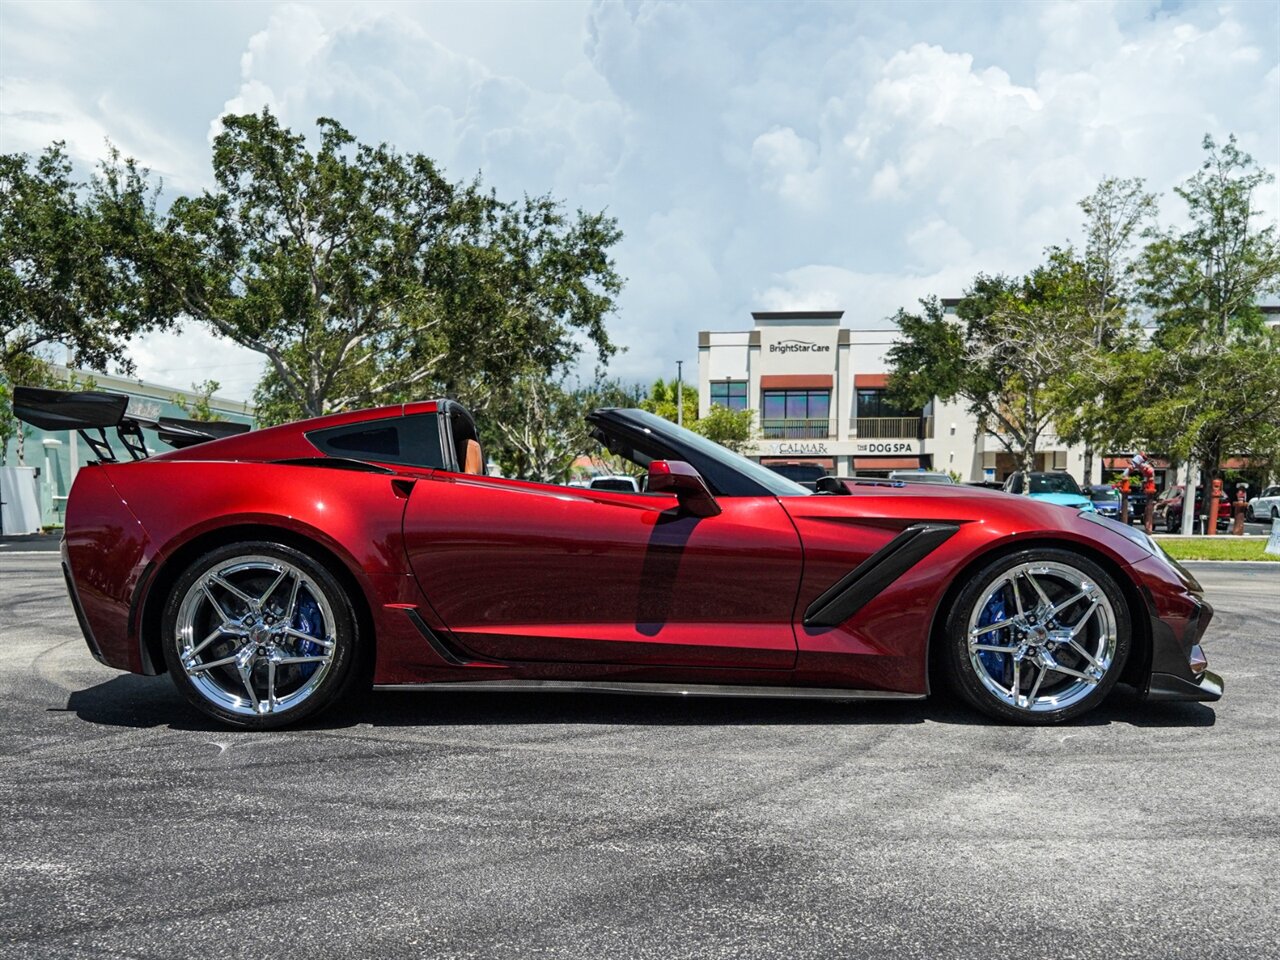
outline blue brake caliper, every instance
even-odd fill
[[[299,597],[296,615],[291,628],[314,637],[321,637],[323,632],[323,619],[318,606],[310,596]],[[312,641],[295,638],[296,644],[296,654],[300,656],[310,656],[319,654],[322,648]],[[303,663],[295,666],[304,681],[318,668],[319,663]]]
[[[992,651],[979,651],[978,658],[992,678],[998,678],[1007,684],[1011,682],[1012,663],[1010,656]],[[991,598],[979,617],[978,623],[979,627],[1003,620],[1006,616],[1006,607],[1003,591]],[[1008,627],[987,635],[982,642],[1003,645],[1008,644]]]

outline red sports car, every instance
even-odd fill
[[[106,665],[147,675],[167,671],[191,704],[228,725],[263,729],[296,722],[369,685],[484,690],[570,689],[739,696],[912,699],[945,682],[972,706],[1006,722],[1049,723],[1070,719],[1098,705],[1119,681],[1132,684],[1148,699],[1218,700],[1223,690],[1198,645],[1212,612],[1194,578],[1144,535],[1106,519],[972,487],[823,478],[814,492],[645,411],[601,408],[588,416],[594,439],[647,474],[643,492],[587,489],[486,476],[475,422],[459,403],[442,399],[342,414],[236,435],[234,427],[129,417],[123,395],[18,389],[16,415],[45,429],[78,429],[100,458],[80,471],[69,498],[62,554],[70,594],[90,651]],[[179,449],[147,459],[143,426]],[[134,460],[118,461],[106,439],[116,429]]]

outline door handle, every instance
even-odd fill
[[[395,478],[391,480],[392,490],[396,497],[404,500],[408,500],[416,482],[414,479]]]

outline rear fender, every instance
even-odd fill
[[[159,647],[159,619],[165,596],[183,569],[207,550],[236,540],[274,538],[308,552],[335,569],[352,593],[353,603],[375,630],[383,604],[421,599],[405,560],[401,526],[406,499],[387,474],[296,465],[154,460],[106,468],[125,509],[136,516],[148,549],[128,603],[135,613],[125,620],[123,644],[132,650],[126,669],[154,674],[164,669]]]

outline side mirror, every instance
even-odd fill
[[[697,470],[687,462],[656,460],[650,463],[647,488],[649,492],[674,494],[683,510],[697,517],[708,517],[720,514],[721,509]]]
[[[815,483],[815,491],[819,493],[831,495],[850,495],[853,493],[844,482],[835,476],[828,475],[819,478]]]

